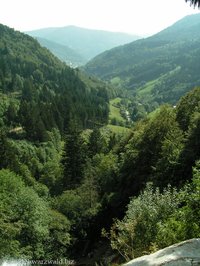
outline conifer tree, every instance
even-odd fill
[[[84,143],[79,130],[78,130],[77,126],[71,125],[73,126],[70,126],[68,131],[65,136],[65,141],[62,159],[61,161],[63,168],[63,184],[64,188],[71,189],[77,187],[80,183],[83,177],[84,171],[84,165],[86,158],[84,150],[85,150]]]
[[[89,141],[88,148],[90,157],[92,157],[96,154],[101,152],[103,148],[102,138],[99,128],[95,127],[90,136]]]

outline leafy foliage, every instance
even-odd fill
[[[116,220],[110,231],[110,235],[103,230],[103,235],[110,238],[112,248],[117,250],[126,260],[130,260],[147,252],[148,253],[184,240],[198,237],[200,236],[199,209],[200,200],[199,195],[199,161],[193,171],[193,175],[192,184],[185,186],[183,190],[178,193],[176,190],[169,187],[161,193],[159,192],[158,188],[154,190],[149,183],[143,192],[137,198],[133,198],[130,202],[125,216],[123,220]]]
[[[200,236],[199,209],[200,200],[199,193],[199,161],[196,166],[193,170],[193,176],[192,183],[184,188],[182,192],[180,193],[179,198],[181,199],[183,207],[177,209],[164,223],[160,223],[158,229],[159,227],[158,233],[156,239],[157,244],[160,248],[188,239],[195,238]]]
[[[32,258],[39,259],[43,258],[47,253],[45,242],[51,241],[54,236],[51,231],[54,227],[55,232],[62,232],[56,223],[53,228],[53,224],[52,216],[49,216],[49,208],[48,204],[44,199],[40,198],[33,188],[25,186],[21,178],[8,170],[0,170],[0,196],[1,202],[0,207],[1,211],[0,236],[1,240],[0,249],[0,254],[1,258]],[[66,233],[66,244],[69,244],[70,239],[67,230]],[[60,255],[64,255],[66,251],[66,247]],[[66,222],[66,218],[64,217],[62,222]],[[50,248],[49,252],[54,252]],[[69,231],[69,222],[67,227]],[[53,254],[52,257],[56,258]]]
[[[151,249],[156,237],[158,230],[158,224],[163,222],[167,217],[175,211],[180,201],[177,198],[177,191],[169,187],[162,193],[160,193],[159,189],[154,190],[149,183],[144,191],[137,198],[133,198],[128,205],[128,209],[124,218],[122,221],[117,220],[112,227],[110,233],[111,245],[113,249],[117,249],[120,253],[126,260],[130,260],[137,256],[141,256],[144,252],[148,253]]]

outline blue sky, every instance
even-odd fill
[[[98,29],[113,31],[124,32],[142,35],[150,35],[162,30],[187,15],[195,13],[199,13],[199,10],[195,9],[183,0],[108,0],[0,0],[0,23],[1,23],[21,31],[31,30],[48,27],[58,27],[70,25],[74,25],[87,28]]]

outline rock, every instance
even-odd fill
[[[200,265],[200,238],[196,239],[193,239],[182,242],[168,247],[158,251],[150,255],[146,255],[133,260],[128,263],[124,264],[124,266],[162,266],[166,265],[169,266],[192,266],[190,265],[196,266]]]

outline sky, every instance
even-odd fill
[[[197,8],[195,9],[183,0],[0,0],[0,23],[20,31],[25,31],[49,27],[61,27],[69,25],[73,25],[87,28],[130,33],[142,36],[154,34],[173,24],[173,23],[187,15],[200,12]]]

